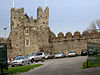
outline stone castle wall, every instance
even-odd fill
[[[59,33],[57,37],[56,36],[50,29],[49,26],[49,9],[47,6],[44,11],[40,6],[37,10],[37,19],[35,19],[31,16],[30,18],[27,14],[24,13],[24,8],[18,9],[12,8],[11,11],[11,31],[9,36],[6,41],[7,41],[7,45],[8,51],[7,49],[8,54],[8,58],[13,58],[18,55],[27,55],[34,52],[38,52],[41,51],[52,53],[54,54],[58,52],[62,52],[62,51],[66,53],[66,55],[69,51],[73,50],[77,52],[77,54],[80,54],[81,50],[86,49],[87,49],[87,39],[88,37],[88,41],[94,42],[96,43],[100,43],[100,32],[98,32],[95,30],[91,31],[91,33],[89,33],[86,31],[84,31],[81,35],[79,31],[76,31],[73,36],[71,32],[67,32],[65,35],[61,32]],[[4,40],[1,38],[0,42],[1,42]]]
[[[80,54],[81,52],[81,50],[86,49],[87,49],[87,39],[88,37],[88,42],[91,42],[100,43],[100,32],[98,32],[95,30],[94,30],[90,33],[89,33],[85,31],[84,31],[81,35],[79,31],[76,31],[73,36],[71,32],[66,33],[65,37],[64,34],[61,32],[59,33],[57,37],[56,36],[53,32],[49,32],[51,33],[50,38],[51,39],[49,39],[51,44],[53,44],[55,51],[60,52],[62,51],[66,53],[67,55],[68,53],[68,52],[73,50],[76,51],[77,54]]]

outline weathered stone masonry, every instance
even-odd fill
[[[10,42],[11,40],[11,49],[8,49],[8,56],[9,58],[14,57],[17,55],[26,55],[31,53],[34,52],[40,51],[39,47],[41,47],[41,46],[46,44],[47,46],[48,44],[48,38],[49,40],[48,33],[48,27],[49,29],[48,25],[49,13],[49,9],[47,6],[46,8],[43,12],[43,10],[40,6],[37,10],[37,19],[33,19],[33,17],[30,18],[27,14],[24,14],[24,8],[18,9],[12,8],[11,11],[11,31],[9,37]]]
[[[88,37],[88,42],[100,43],[100,32],[98,32],[95,30],[94,30],[90,33],[89,33],[86,31],[84,31],[81,35],[80,32],[76,31],[73,36],[71,32],[66,33],[65,37],[64,34],[61,32],[59,33],[57,37],[56,37],[54,33],[52,33],[52,36],[50,38],[50,43],[53,44],[55,51],[63,51],[67,54],[69,51],[73,50],[77,52],[77,54],[80,54],[81,52],[81,50],[86,49],[87,49],[87,39]]]

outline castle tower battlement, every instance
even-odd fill
[[[49,20],[49,8],[47,6],[43,12],[42,6],[41,8],[40,6],[37,10],[37,20],[40,26],[41,29],[41,27],[44,28],[44,26],[48,28]]]
[[[47,6],[44,11],[43,11],[42,7],[38,7],[37,12],[37,19],[35,19],[31,16],[30,18],[25,12],[24,14],[24,8],[17,9],[13,8],[11,8],[11,30],[13,28],[17,28],[21,26],[28,26],[26,25],[30,26],[29,25],[33,26],[31,25],[38,27],[39,28],[43,28],[41,29],[46,28],[48,28],[49,20],[49,9]]]

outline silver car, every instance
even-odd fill
[[[37,53],[32,53],[28,55],[28,57],[32,64],[34,61],[34,55]]]
[[[74,51],[70,51],[68,54],[68,56],[76,56],[76,52]]]
[[[55,56],[49,53],[46,53],[45,55],[45,59],[53,59],[54,57]]]
[[[56,58],[66,57],[65,56],[67,55],[63,52],[60,52],[56,54],[55,57]]]
[[[30,64],[30,61],[28,57],[26,56],[19,56],[15,57],[11,64],[12,67],[19,65],[23,65]]]
[[[44,52],[37,52],[39,53],[35,53],[34,58],[35,63],[36,62],[40,61],[44,62],[45,60],[45,56]]]

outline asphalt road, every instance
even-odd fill
[[[85,69],[81,69],[82,63],[88,58],[85,56],[81,57],[83,56],[79,56],[79,57],[65,58],[56,59],[46,60],[45,62],[41,62],[35,63],[33,64],[44,64],[44,65],[38,68],[30,70],[30,71],[18,74],[16,75],[100,75],[100,67],[91,68]]]

